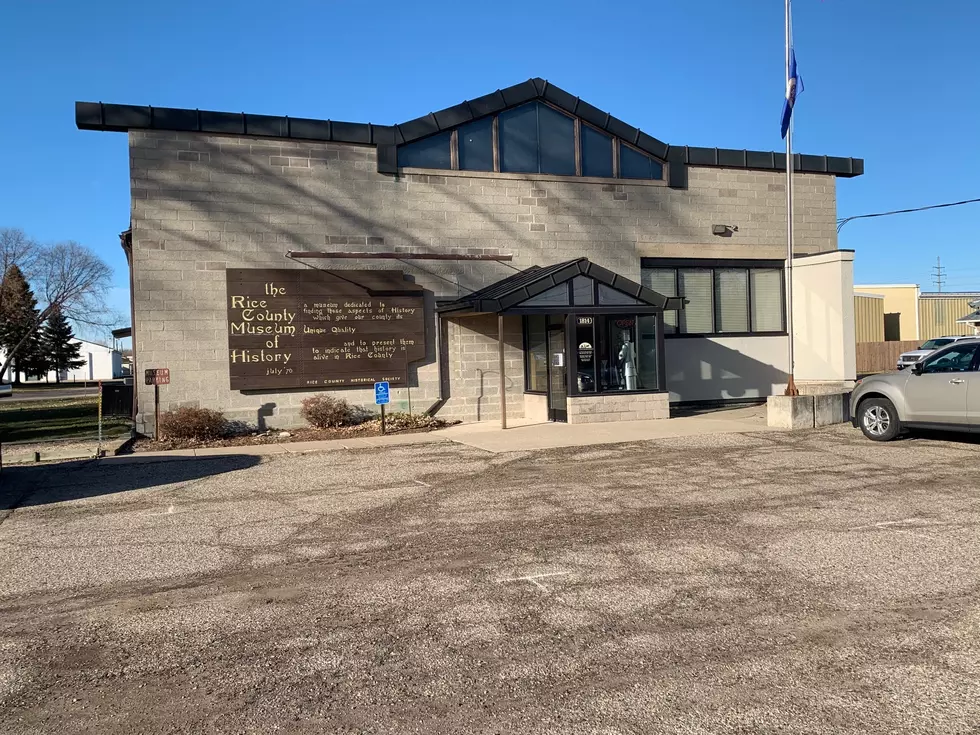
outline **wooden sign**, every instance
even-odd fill
[[[145,369],[145,385],[166,385],[170,383],[170,376],[168,368],[157,368],[153,369]]]
[[[423,288],[405,280],[401,271],[334,271],[286,269],[228,269],[227,292],[230,385],[233,390],[370,386],[377,382],[407,383],[409,363],[423,359],[426,353]]]

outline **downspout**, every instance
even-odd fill
[[[138,409],[137,372],[135,312],[135,289],[134,268],[132,246],[132,228],[119,234],[120,243],[126,257],[129,270],[130,300],[130,323],[132,348],[131,375],[133,382],[133,396],[131,414],[134,436]]]
[[[424,412],[426,415],[433,416],[445,405],[446,401],[444,385],[444,359],[443,351],[444,345],[443,330],[446,326],[444,320],[437,310],[434,309],[436,317],[436,338],[435,347],[437,362],[438,388],[437,396],[435,402]]]

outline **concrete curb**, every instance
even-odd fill
[[[447,443],[453,441],[443,436],[432,436],[435,432],[425,434],[409,434],[378,437],[278,443],[262,445],[251,445],[147,452],[103,457],[100,462],[118,464],[153,461],[170,461],[184,459],[230,456],[265,456],[296,455],[308,453],[363,449],[416,444]]]

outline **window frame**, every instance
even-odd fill
[[[678,270],[692,268],[711,270],[712,304],[711,308],[712,332],[681,332],[680,320],[675,332],[664,335],[666,339],[746,337],[787,336],[786,323],[786,301],[785,260],[739,259],[692,259],[670,258],[641,258],[641,270],[674,270],[674,294],[678,294]],[[714,289],[716,281],[716,270],[740,269],[747,271],[746,306],[747,323],[750,330],[743,332],[722,332],[718,331]],[[781,329],[766,331],[752,329],[752,270],[776,270],[780,271]]]
[[[640,149],[631,142],[593,125],[542,99],[534,99],[480,118],[474,118],[451,130],[450,145],[450,168],[397,167],[399,172],[445,172],[450,171],[481,176],[496,174],[506,177],[543,180],[554,179],[580,179],[605,183],[612,181],[647,185],[651,184],[666,185],[669,177],[669,162]],[[501,172],[499,124],[499,115],[527,104],[541,104],[572,120],[573,124],[575,173],[570,175],[522,172]],[[493,171],[460,169],[459,161],[458,127],[487,117],[492,118],[492,144]],[[612,177],[587,176],[583,174],[582,138],[581,129],[584,125],[611,138],[612,158]],[[620,163],[620,145],[626,146],[641,155],[651,159],[661,166],[662,178],[622,178]],[[399,149],[418,141],[398,145]],[[428,137],[434,137],[447,131],[441,131]]]
[[[545,318],[545,331],[547,334],[547,314],[543,312],[539,314],[526,314],[521,317],[522,329],[522,357],[524,376],[524,393],[535,395],[547,395],[547,382],[550,378],[546,374],[546,385],[545,390],[533,390],[529,388],[531,383],[529,339],[528,318],[531,316],[541,316]]]
[[[667,179],[667,163],[654,156],[641,150],[624,139],[614,137],[614,146],[616,150],[614,172],[617,178],[627,181],[658,181]],[[661,166],[661,177],[656,179],[652,178],[646,178],[622,177],[620,161],[621,157],[621,147],[624,147],[641,156],[650,159]]]
[[[592,317],[594,340],[593,346],[596,375],[596,390],[583,392],[578,389],[577,370],[566,369],[566,389],[568,397],[586,397],[667,393],[667,382],[664,325],[664,312],[650,307],[640,307],[631,312],[628,307],[573,307],[568,312],[543,309],[532,311],[525,311],[522,315],[522,335],[524,382],[524,393],[534,395],[547,395],[547,391],[530,390],[530,365],[528,347],[528,316],[562,316],[566,319],[564,325],[566,353],[569,367],[574,359],[577,366],[577,341],[575,335],[578,317]],[[654,316],[656,325],[657,365],[658,389],[616,390],[602,390],[599,378],[599,346],[608,343],[608,317],[634,318],[637,344],[640,340],[639,321],[640,316]]]
[[[977,372],[980,365],[980,345],[975,342],[967,342],[960,340],[939,349],[938,354],[931,354],[922,359],[922,366],[921,375],[940,375],[957,374],[973,372]],[[969,347],[973,347],[974,351],[968,367],[964,370],[927,371],[925,368],[930,361],[936,361],[940,359],[948,353],[956,350],[964,346]]]

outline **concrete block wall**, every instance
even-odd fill
[[[449,382],[452,387],[451,394],[445,406],[439,413],[440,417],[469,421],[500,420],[500,379],[497,315],[478,315],[448,320],[448,332]],[[518,315],[504,318],[505,364],[504,370],[507,411],[508,417],[520,418],[524,416],[524,382],[522,320]]]
[[[225,286],[225,268],[308,268],[285,257],[288,250],[480,254],[512,254],[509,264],[481,261],[380,261],[371,259],[317,260],[316,267],[331,269],[401,268],[435,297],[457,297],[512,274],[515,270],[584,256],[627,277],[639,279],[641,255],[678,253],[701,256],[718,249],[726,257],[763,257],[784,238],[783,183],[779,172],[754,172],[690,167],[688,190],[673,190],[658,182],[628,182],[473,172],[407,173],[396,177],[377,173],[375,148],[345,144],[157,131],[130,131],[135,320],[133,337],[138,369],[169,366],[173,383],[160,391],[165,408],[187,405],[221,409],[234,418],[286,426],[297,423],[299,403],[314,391],[232,392],[228,380]],[[834,178],[802,174],[797,178],[798,244],[803,253],[836,248]],[[428,359],[414,366],[411,387],[396,390],[393,399],[406,407],[427,407],[439,396],[433,337]],[[492,417],[470,375],[470,384],[452,385],[446,409],[467,416]],[[372,405],[370,390],[345,389],[336,392],[354,403]],[[711,236],[711,224],[737,224],[740,230],[730,239]],[[142,412],[152,411],[152,388],[137,386]],[[140,413],[139,430],[152,430]],[[434,311],[430,311],[432,335],[435,329]]]
[[[637,420],[662,419],[669,418],[669,394],[665,392],[649,394],[604,394],[593,396],[569,396],[567,400],[568,423],[573,424]]]

